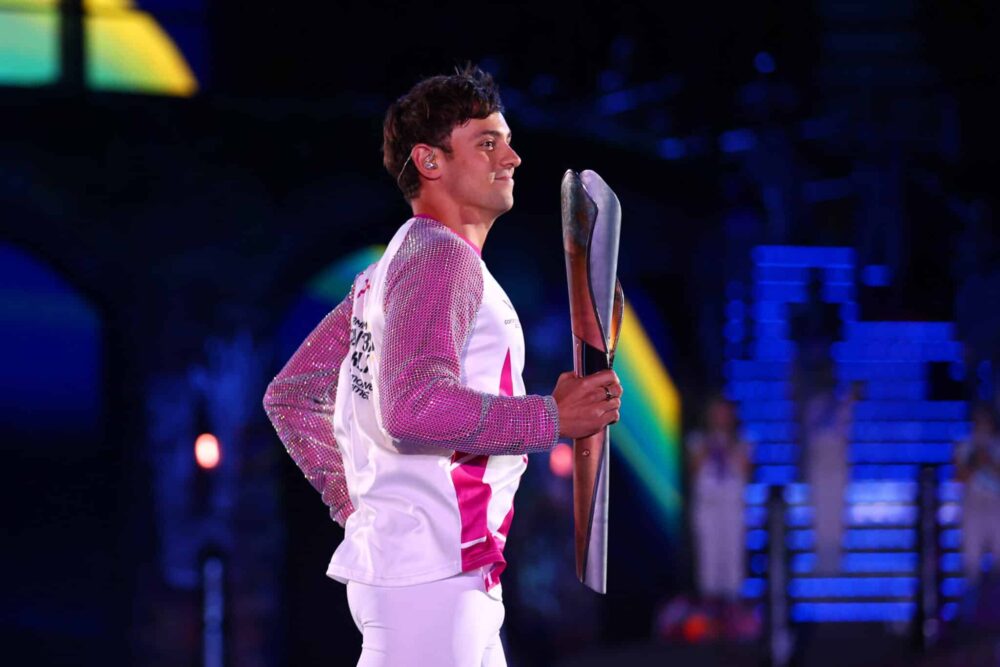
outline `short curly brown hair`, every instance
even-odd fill
[[[491,75],[468,63],[451,75],[439,75],[420,81],[405,95],[396,100],[388,109],[384,120],[382,153],[385,168],[395,180],[407,202],[418,196],[421,184],[419,174],[408,159],[414,146],[421,142],[439,148],[446,153],[451,153],[450,136],[452,129],[472,119],[481,119],[503,110],[498,88]]]

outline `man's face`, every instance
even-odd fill
[[[451,154],[445,154],[442,164],[441,182],[451,199],[462,208],[478,211],[492,220],[513,207],[513,171],[522,161],[511,146],[511,132],[502,114],[495,113],[483,119],[471,119],[466,123],[453,129],[450,136]]]

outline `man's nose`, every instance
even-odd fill
[[[522,159],[512,147],[508,145],[507,147],[509,152],[504,158],[504,166],[509,165],[514,168],[518,167],[522,163]]]

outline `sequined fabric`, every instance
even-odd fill
[[[382,422],[401,452],[422,451],[429,447],[480,455],[513,455],[550,450],[558,436],[558,416],[552,396],[505,396],[476,391],[463,385],[461,356],[472,332],[485,289],[480,259],[467,243],[443,225],[433,220],[417,219],[388,268],[384,298],[385,324],[378,379]]]
[[[267,388],[264,399],[264,408],[286,450],[311,484],[320,492],[332,518],[343,526],[354,509],[348,493],[341,453],[335,440],[332,424],[340,366],[348,351],[350,339],[350,319],[353,303],[353,292],[321,321]]]
[[[385,322],[381,339],[373,339],[370,354],[379,361],[375,389],[381,424],[398,452],[405,454],[435,453],[451,457],[455,451],[475,455],[519,455],[551,449],[558,438],[558,414],[552,396],[499,396],[504,383],[497,368],[497,395],[465,387],[461,362],[480,314],[484,285],[481,261],[469,244],[438,222],[417,218],[386,271],[383,307]],[[351,294],[318,325],[271,383],[264,398],[264,407],[287,451],[330,508],[331,516],[342,526],[354,511],[347,485],[342,454],[335,439],[333,423],[339,373],[351,349],[351,322],[354,300],[368,290],[365,271],[356,282]],[[477,344],[501,344],[499,340]]]

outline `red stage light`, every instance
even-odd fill
[[[198,436],[195,442],[195,457],[199,466],[204,469],[213,469],[219,464],[221,456],[220,444],[217,438],[213,435],[209,433],[205,433]]]
[[[697,643],[712,639],[716,636],[716,631],[712,619],[704,613],[696,612],[687,618],[682,627],[682,634],[686,642],[691,643]]]
[[[560,477],[567,477],[572,474],[573,466],[573,448],[564,443],[559,443],[550,451],[550,459],[549,463],[552,473]]]

